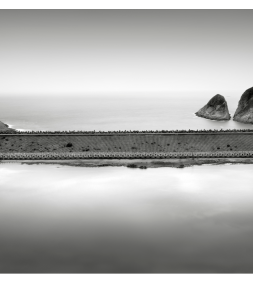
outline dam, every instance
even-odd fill
[[[163,158],[210,158],[253,157],[253,130],[233,130],[219,131],[203,130],[197,131],[190,130],[186,131],[128,131],[100,132],[33,132],[0,132],[0,159],[4,160],[13,159],[37,159],[41,160],[48,159],[115,159],[152,158],[156,159]]]

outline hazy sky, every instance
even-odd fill
[[[236,90],[243,91],[253,85],[253,56],[252,52],[253,42],[252,32],[253,28],[253,10],[247,10],[15,10],[0,10],[0,76],[1,80],[0,89],[0,94],[18,93],[22,94],[51,93],[69,93],[139,91],[213,91],[217,93],[227,90]]]

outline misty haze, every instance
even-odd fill
[[[1,45],[0,86],[0,228],[0,273],[252,273],[253,198],[252,183],[253,156],[251,137],[253,133],[252,118],[252,35],[253,19],[251,10],[39,10],[0,10]],[[211,120],[221,108],[226,110],[225,120]],[[250,89],[245,101],[239,102],[246,89]],[[193,135],[198,136],[196,144],[189,146]],[[233,119],[236,112],[244,118],[239,121]],[[200,152],[206,146],[213,150]],[[124,152],[126,148],[131,148],[131,152]],[[148,151],[151,157],[144,157]],[[245,109],[239,108],[245,103]],[[130,154],[128,159],[123,154]]]

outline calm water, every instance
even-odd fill
[[[1,97],[0,110],[0,120],[11,125],[17,129],[42,130],[139,130],[186,129],[219,129],[252,128],[253,126],[239,123],[232,120],[225,122],[213,121],[197,117],[193,114],[204,106],[215,93],[167,93],[161,94],[149,93],[147,94],[134,94],[106,95],[98,94],[84,97],[78,96],[61,96],[57,97],[41,96],[35,98],[26,96],[16,97]],[[227,100],[230,113],[233,116],[237,106],[241,93],[232,93],[228,92],[223,94]]]
[[[252,272],[253,242],[253,204],[252,176],[253,165],[207,166],[180,169],[168,168],[141,170],[122,168],[77,168],[52,165],[29,165],[1,164],[0,169],[0,251],[0,272],[150,272]]]
[[[135,272],[209,272],[253,272],[252,260],[253,254],[253,177],[252,173],[253,165],[204,166],[180,169],[170,168],[159,168],[146,170],[123,168],[83,168],[52,165],[23,165],[10,163],[0,165],[0,272]],[[86,98],[74,97],[40,97],[36,99],[29,97],[2,97],[0,107],[0,120],[18,129],[43,130],[85,130],[154,129],[195,129],[246,128],[253,127],[233,122],[218,122],[198,118],[193,114],[215,94],[188,94],[177,93],[160,95],[126,95],[120,99],[112,96],[94,96]],[[241,94],[226,93],[230,113],[233,115]]]

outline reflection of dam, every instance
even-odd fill
[[[241,132],[237,131],[223,132],[193,132],[187,133],[150,133],[67,133],[41,133],[37,132],[29,133],[18,133],[12,134],[0,133],[0,158],[7,159],[57,159],[100,158],[171,158],[222,157],[244,157],[251,156],[253,152],[253,132]]]

